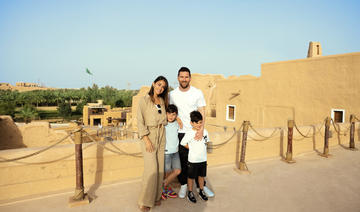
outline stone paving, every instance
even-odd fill
[[[232,211],[280,212],[333,211],[360,212],[360,151],[351,151],[339,146],[329,149],[333,157],[325,158],[319,156],[314,152],[296,156],[294,164],[287,164],[278,159],[272,159],[247,162],[251,174],[240,174],[234,171],[233,164],[209,168],[207,180],[210,186],[217,195],[206,202],[199,200],[197,204],[191,203],[185,199],[170,199],[163,201],[161,206],[154,207],[151,211],[166,212],[164,211],[178,212],[195,211],[199,212]],[[68,199],[74,192],[66,192],[0,204],[0,212],[19,212],[32,211],[41,212],[56,211],[63,212],[98,211],[105,212],[138,211],[136,202],[140,187],[140,179],[130,181],[90,187],[85,189],[92,191],[90,195],[96,198],[89,204],[72,208],[68,207]],[[359,141],[355,144],[359,146]]]

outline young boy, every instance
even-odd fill
[[[176,120],[178,112],[177,107],[171,103],[166,110],[167,119],[168,123],[165,127],[166,138],[165,155],[165,178],[163,183],[164,185],[164,189],[162,194],[162,198],[164,201],[168,197],[172,198],[176,198],[177,194],[169,187],[169,184],[180,174],[181,170],[180,158],[179,156],[178,149],[179,141],[178,136],[178,132],[179,126]]]
[[[204,191],[204,177],[206,176],[207,166],[207,148],[206,143],[210,141],[208,137],[208,132],[204,128],[203,138],[200,140],[195,140],[194,138],[197,131],[201,129],[203,117],[199,111],[192,111],[190,115],[192,129],[186,132],[184,137],[181,142],[181,146],[182,145],[189,149],[188,160],[188,180],[187,184],[188,190],[187,199],[192,202],[196,204],[196,199],[192,191],[193,187],[193,181],[197,175],[200,189],[199,195],[202,200],[207,201],[208,199]]]

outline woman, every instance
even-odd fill
[[[141,145],[144,161],[144,171],[142,184],[142,188],[138,202],[141,211],[149,211],[152,206],[161,204],[162,184],[164,173],[164,160],[165,138],[165,130],[164,125],[167,125],[166,113],[165,109],[168,103],[168,82],[166,78],[162,76],[158,76],[152,84],[151,88],[147,95],[143,97],[139,100],[137,115],[137,120],[139,136],[141,140]]]

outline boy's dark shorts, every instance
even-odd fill
[[[207,162],[205,161],[206,162],[194,163],[188,162],[187,167],[188,165],[188,178],[193,179],[197,178],[198,176],[202,177],[206,177],[207,167]]]

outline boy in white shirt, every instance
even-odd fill
[[[178,112],[177,107],[171,103],[166,110],[167,119],[168,123],[165,127],[166,140],[165,151],[165,178],[163,184],[164,187],[162,195],[162,199],[164,200],[168,197],[173,198],[177,198],[177,193],[174,192],[169,185],[181,172],[181,168],[180,159],[178,151],[179,140],[178,135],[179,126],[176,120]]]
[[[199,195],[202,200],[207,201],[208,198],[204,191],[204,177],[206,176],[207,168],[207,142],[209,142],[208,132],[204,129],[203,136],[201,140],[195,140],[194,138],[197,131],[201,129],[202,125],[203,117],[199,111],[192,111],[190,115],[192,129],[187,131],[184,137],[181,142],[184,147],[189,149],[188,160],[188,177],[187,186],[188,190],[187,199],[192,202],[196,204],[196,199],[193,192],[192,193],[193,187],[193,181],[197,175],[198,177],[199,186],[200,188]]]

